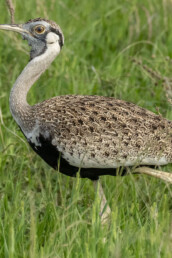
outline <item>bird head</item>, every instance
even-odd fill
[[[43,54],[46,50],[49,47],[55,44],[56,44],[60,51],[64,43],[64,37],[59,25],[52,21],[40,18],[35,19],[31,20],[23,24],[13,24],[15,25],[4,24],[0,25],[0,29],[18,32],[19,33],[23,36],[23,39],[28,41],[29,46],[31,46],[30,57],[32,59]]]

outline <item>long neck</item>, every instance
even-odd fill
[[[21,128],[24,126],[25,113],[28,113],[27,114],[31,111],[31,107],[27,102],[27,94],[30,88],[41,75],[49,66],[54,59],[58,54],[60,51],[59,47],[57,45],[55,46],[49,46],[43,54],[34,58],[34,59],[29,62],[17,79],[11,91],[10,96],[10,109],[12,114],[14,118]]]

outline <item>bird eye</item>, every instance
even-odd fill
[[[41,25],[38,25],[34,27],[34,31],[38,34],[40,34],[44,33],[45,29],[45,27]]]

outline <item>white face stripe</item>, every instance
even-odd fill
[[[61,48],[58,39],[58,35],[56,35],[55,33],[51,33],[57,37],[54,37],[54,41],[52,41],[53,39],[52,35],[49,36],[48,39],[51,43],[47,43],[47,48],[43,54],[34,58],[31,62],[35,63],[36,66],[41,64],[44,72],[45,68],[46,70],[50,64],[54,59],[60,52]]]
[[[56,33],[50,32],[49,32],[46,37],[46,40],[47,44],[55,44],[53,43],[59,42],[60,38]]]

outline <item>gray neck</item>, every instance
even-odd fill
[[[49,66],[54,59],[60,51],[58,46],[48,46],[44,54],[41,55],[36,57],[27,64],[27,65],[17,79],[11,91],[10,96],[10,109],[13,116],[18,125],[24,130],[28,126],[26,122],[26,120],[33,119],[32,116],[31,112],[32,108],[27,102],[27,94],[30,88],[41,75]]]

